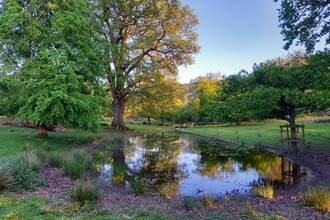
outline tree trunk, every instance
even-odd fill
[[[48,137],[48,134],[46,125],[43,123],[37,126],[38,133],[37,135],[41,137]]]
[[[112,127],[119,130],[126,131],[124,130],[129,130],[129,127],[125,126],[124,121],[124,117],[125,105],[127,101],[128,100],[124,97],[119,96],[115,95],[112,95],[113,100],[112,105],[113,114],[113,118],[111,126]],[[114,91],[113,94],[115,93]]]
[[[150,117],[148,117],[148,124],[150,125],[151,124],[150,119]]]
[[[236,119],[236,125],[240,125],[241,123],[241,119],[242,118],[238,117]]]
[[[164,111],[162,111],[162,117],[161,118],[162,122],[162,126],[164,126]]]

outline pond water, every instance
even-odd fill
[[[261,151],[252,147],[240,146],[230,143],[217,140],[208,140],[204,138],[196,138],[196,136],[177,136],[171,135],[163,137],[154,136],[142,137],[135,137],[128,140],[118,140],[95,151],[93,155],[100,178],[105,183],[112,184],[115,173],[118,173],[118,169],[114,164],[122,164],[123,187],[129,188],[131,177],[137,177],[142,178],[146,188],[164,195],[170,197],[177,195],[188,196],[201,196],[205,195],[218,196],[229,194],[246,194],[251,192],[253,184],[260,184],[270,180],[275,183],[277,187],[287,187],[291,185],[295,186],[309,182],[313,176],[309,170],[296,164],[289,160],[267,151]]]

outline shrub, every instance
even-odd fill
[[[143,179],[139,177],[138,178],[132,177],[131,180],[131,187],[134,194],[139,195],[143,195],[144,193],[144,186]]]
[[[91,159],[89,158],[85,152],[81,151],[74,151],[73,154],[72,158],[70,158],[63,163],[63,175],[68,176],[73,179],[77,179],[76,178],[80,179],[83,175],[86,169],[90,168],[92,163]]]
[[[34,171],[37,172],[39,172],[41,168],[43,162],[34,150],[28,150],[23,153],[22,159],[24,163],[25,164]]]
[[[77,202],[81,205],[84,205],[86,201],[95,201],[101,197],[101,193],[99,185],[95,184],[93,184],[88,180],[86,181],[82,181],[77,183],[70,192],[70,196],[73,201]]]
[[[14,158],[9,161],[9,164],[10,168],[13,178],[12,184],[7,188],[10,190],[19,192],[23,190],[30,190],[34,188],[34,184],[38,181],[38,176],[36,172],[35,172],[29,167],[19,158]]]
[[[51,167],[62,168],[65,161],[64,156],[65,156],[64,153],[54,152],[49,155],[50,163]]]
[[[261,197],[270,199],[273,198],[274,190],[274,186],[271,181],[267,181],[266,183],[259,185],[255,185],[251,187],[256,195]]]
[[[11,172],[11,168],[7,162],[2,160],[1,162],[0,160],[0,190],[5,188],[11,185],[13,181],[13,177]]]
[[[329,190],[323,187],[317,187],[315,188],[309,188],[302,196],[302,204],[306,205],[307,206],[312,207],[320,211],[323,211],[330,212],[330,194]]]

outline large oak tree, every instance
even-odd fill
[[[128,129],[124,123],[124,118],[125,106],[134,93],[134,89],[140,83],[147,80],[148,76],[152,77],[155,70],[160,71],[164,69],[173,75],[176,75],[178,66],[185,65],[193,63],[193,55],[199,51],[199,47],[196,42],[197,36],[195,29],[198,21],[192,10],[187,6],[183,6],[180,1],[169,0],[100,0],[94,2],[95,25],[99,34],[103,38],[101,63],[106,71],[106,80],[108,84],[112,100],[113,120],[111,126],[117,129],[124,130]]]

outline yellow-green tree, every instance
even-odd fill
[[[132,110],[132,114],[141,117],[148,118],[148,122],[150,125],[150,118],[162,118],[162,125],[164,125],[164,118],[169,117],[172,112],[177,108],[180,107],[184,98],[186,87],[177,82],[177,80],[171,76],[164,76],[164,73],[154,74],[154,78],[149,78],[149,77],[138,85],[135,96],[131,100],[129,103],[129,106]]]

